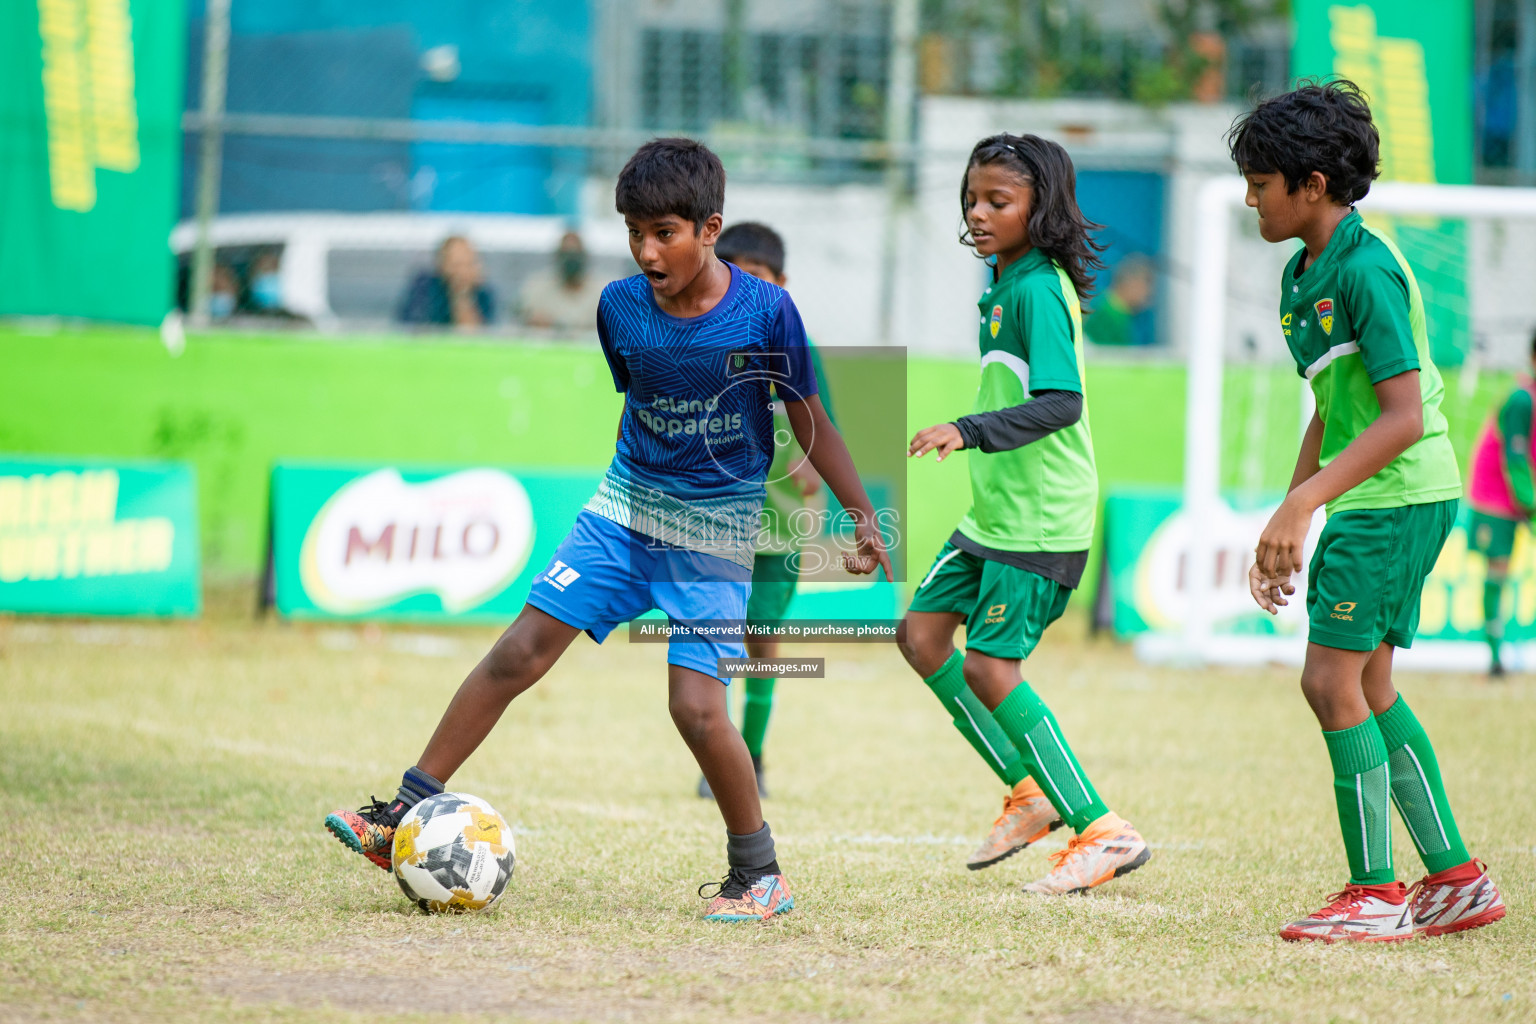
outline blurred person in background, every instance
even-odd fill
[[[483,265],[472,243],[463,235],[451,235],[443,240],[437,251],[435,272],[422,271],[413,280],[401,304],[398,316],[400,321],[410,324],[450,325],[462,329],[474,329],[495,321],[495,301],[493,291],[485,284]]]
[[[280,269],[280,258],[278,252],[268,249],[260,252],[252,262],[247,275],[247,306],[250,312],[258,314],[279,312],[283,309]]]
[[[246,276],[246,286],[243,299],[238,308],[240,315],[296,322],[296,325],[308,325],[308,318],[288,310],[284,304],[281,274],[281,249],[266,248],[260,251],[250,263]]]
[[[551,266],[530,276],[521,290],[521,318],[530,327],[547,328],[562,333],[593,332],[596,328],[596,313],[604,282],[597,280],[588,271],[588,259],[581,237],[576,231],[567,231],[562,237],[553,257]]]
[[[806,539],[793,526],[803,509],[811,507],[809,499],[820,490],[823,482],[796,441],[781,398],[774,390],[774,454],[768,471],[761,529],[757,535],[750,594],[747,605],[747,622],[777,629],[787,616],[803,567],[801,549]],[[785,246],[781,235],[763,223],[745,222],[732,225],[721,233],[715,245],[716,257],[782,289],[787,287]],[[777,676],[747,676],[740,730],[752,760],[760,798],[768,797],[762,758],[764,743],[772,713]],[[836,424],[825,371],[816,347],[807,336],[807,352],[829,420]],[[750,659],[772,659],[780,656],[777,639],[748,638],[745,642]],[[697,796],[708,799],[714,795],[702,774],[697,785]]]
[[[1151,339],[1142,337],[1135,319],[1153,305],[1156,290],[1155,267],[1151,259],[1142,253],[1130,253],[1113,268],[1110,286],[1103,298],[1084,321],[1084,331],[1090,341],[1097,345],[1114,346],[1132,346],[1148,344]]]
[[[228,265],[220,263],[213,268],[210,290],[208,310],[210,318],[217,320],[228,320],[236,311],[239,293],[239,284],[236,275]]]
[[[1536,510],[1536,485],[1533,481],[1531,446],[1536,427],[1536,380],[1529,376],[1520,379],[1485,423],[1473,452],[1468,492],[1471,513],[1468,526],[1469,546],[1486,557],[1487,565],[1483,593],[1484,635],[1490,650],[1490,677],[1505,675],[1500,649],[1506,627],[1502,601],[1518,524],[1529,521]],[[1532,334],[1530,355],[1532,373],[1536,373],[1536,333]]]

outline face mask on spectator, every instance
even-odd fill
[[[267,272],[257,275],[252,281],[250,287],[251,300],[258,308],[270,310],[279,308],[281,304],[281,282],[280,275],[275,272]]]
[[[225,292],[215,292],[209,295],[209,313],[212,318],[219,319],[227,318],[233,313],[235,305],[235,298],[232,294]]]
[[[580,251],[572,251],[559,253],[559,269],[563,280],[568,283],[577,281],[584,275],[586,260],[585,253]]]

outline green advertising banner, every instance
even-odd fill
[[[1295,0],[1295,37],[1291,71],[1296,78],[1340,76],[1355,81],[1367,95],[1381,138],[1382,180],[1463,184],[1472,182],[1473,149],[1472,40],[1473,14],[1471,0],[1367,0],[1355,3]],[[1442,365],[1459,365],[1470,350],[1467,229],[1464,221],[1372,216],[1373,225],[1391,233],[1415,271],[1423,295],[1433,358]]]
[[[1111,593],[1107,602],[1115,635],[1129,638],[1148,632],[1175,632],[1183,626],[1187,556],[1191,535],[1178,492],[1170,490],[1114,491],[1106,500],[1104,523],[1106,573]],[[1214,537],[1218,543],[1217,578],[1213,597],[1217,630],[1224,634],[1302,636],[1306,632],[1305,575],[1298,579],[1298,598],[1274,618],[1256,608],[1245,583],[1255,540],[1275,507],[1271,504],[1245,510],[1223,509],[1212,523],[1202,524],[1201,539]],[[1482,590],[1487,568],[1486,559],[1468,546],[1466,506],[1422,591],[1418,640],[1483,641]],[[1536,548],[1524,526],[1518,532],[1504,595],[1507,641],[1514,646],[1536,642]],[[1316,523],[1305,552],[1309,559],[1319,527]]]
[[[272,595],[277,611],[288,617],[508,623],[521,610],[534,578],[545,567],[602,478],[602,473],[483,467],[425,469],[282,464],[272,472]],[[884,580],[803,584],[790,613],[795,617],[889,619],[895,616],[896,588]]]
[[[191,616],[200,610],[200,564],[195,479],[191,467],[170,463],[69,462],[0,456],[0,612],[108,615]]]
[[[0,315],[64,315],[157,325],[172,305],[175,267],[167,242],[176,214],[186,24],[182,0],[9,0],[0,6]]]

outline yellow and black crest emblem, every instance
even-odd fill
[[[1334,318],[1334,301],[1330,298],[1325,298],[1317,301],[1314,305],[1319,324],[1327,335],[1331,335]]]

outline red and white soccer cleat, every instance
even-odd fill
[[[1506,910],[1499,891],[1489,877],[1484,862],[1474,859],[1461,865],[1424,877],[1408,891],[1415,934],[1431,937],[1477,928],[1504,918]]]
[[[1306,918],[1290,923],[1279,931],[1280,937],[1288,941],[1313,940],[1329,943],[1337,941],[1390,942],[1407,940],[1414,936],[1413,918],[1406,887],[1398,880],[1386,885],[1347,885],[1343,891],[1330,895],[1330,903]]]

